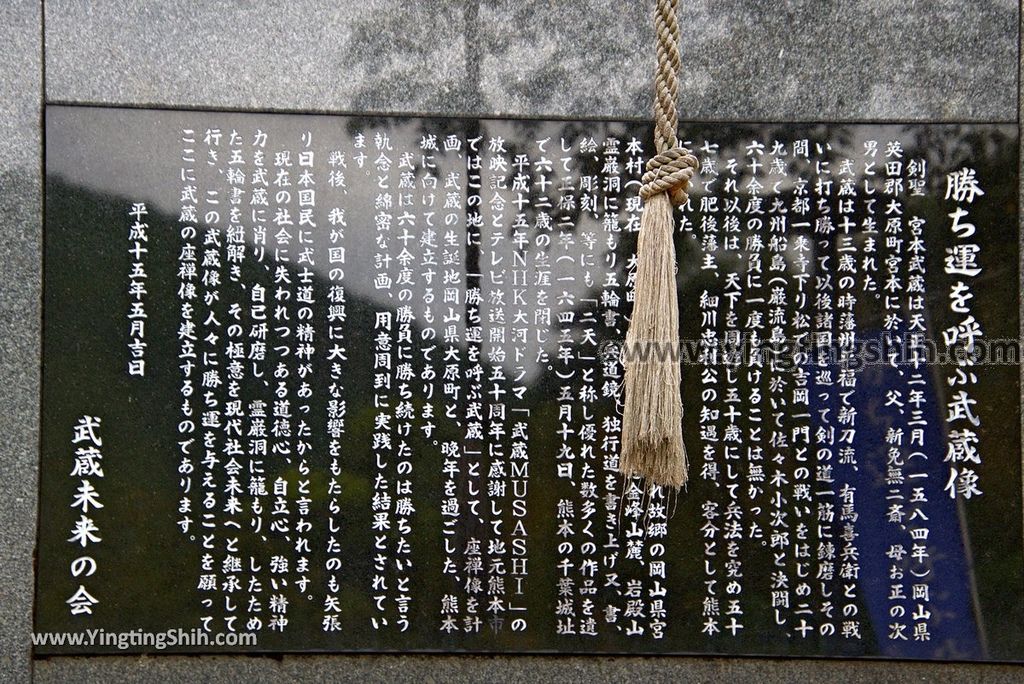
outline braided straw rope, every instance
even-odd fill
[[[642,179],[641,197],[645,200],[661,192],[668,192],[674,206],[685,204],[690,180],[698,167],[697,159],[686,149],[678,146],[677,135],[678,122],[677,103],[679,83],[678,74],[681,67],[680,42],[680,32],[676,14],[678,0],[657,0],[655,19],[657,65],[655,75],[655,97],[654,102],[656,155],[647,162],[647,170]]]
[[[624,350],[624,406],[619,471],[628,477],[641,477],[648,484],[677,489],[685,485],[688,476],[685,450],[682,441],[682,405],[680,392],[679,341],[679,319],[672,207],[685,204],[690,181],[698,167],[697,159],[686,149],[679,146],[676,135],[677,119],[678,72],[680,68],[679,28],[676,16],[677,0],[657,0],[655,19],[657,42],[657,68],[655,76],[655,135],[656,153],[647,163],[640,192],[644,205],[637,247],[637,267],[634,291],[634,305]]]

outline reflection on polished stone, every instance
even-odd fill
[[[680,354],[691,485],[678,495],[623,481],[616,471],[621,409],[621,345],[628,320],[640,204],[635,197],[651,131],[636,123],[331,116],[50,107],[47,112],[43,405],[37,631],[194,629],[258,635],[256,645],[192,641],[164,646],[170,651],[457,651],[757,654],[1020,660],[1022,654],[1019,356],[998,361],[956,354],[1018,338],[1016,128],[1002,125],[701,124],[686,133],[702,167],[677,233],[682,342]],[[39,653],[118,651],[118,644],[40,645]],[[135,643],[127,651],[154,652],[154,643]]]

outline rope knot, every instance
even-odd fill
[[[688,149],[676,146],[658,154],[647,161],[646,170],[641,179],[642,183],[639,194],[645,200],[665,191],[675,207],[686,203],[688,197],[687,193],[690,181],[698,167],[698,162]]]

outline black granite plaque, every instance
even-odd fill
[[[702,164],[688,203],[676,213],[688,488],[676,494],[625,481],[616,472],[621,409],[621,345],[632,306],[633,257],[641,207],[635,196],[652,133],[644,122],[494,120],[210,112],[52,106],[46,110],[43,394],[35,653],[377,651],[724,654],[978,660],[1024,660],[1019,353],[1018,129],[1010,124],[684,124],[682,134]]]

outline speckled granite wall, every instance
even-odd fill
[[[0,511],[0,681],[48,680],[279,681],[316,678],[400,681],[586,681],[605,680],[789,682],[820,677],[849,682],[909,680],[1021,681],[1024,668],[990,666],[672,658],[652,659],[418,656],[57,658],[31,661],[29,645],[37,453],[41,207],[41,101],[115,103],[321,110],[617,117],[648,115],[652,33],[646,0],[514,0],[459,2],[447,0],[261,0],[47,0],[8,0],[0,4],[0,48],[3,158],[0,162],[3,285],[0,289],[0,471],[5,481]],[[854,120],[1017,120],[1020,11],[1015,0],[689,0],[682,9],[685,68],[681,101],[683,119]]]

